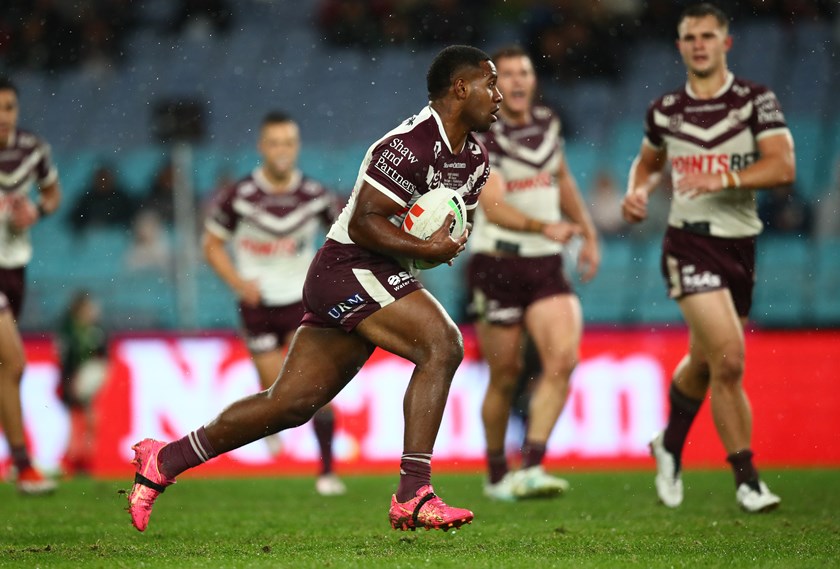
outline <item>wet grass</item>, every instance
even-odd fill
[[[686,502],[679,510],[669,510],[655,503],[650,472],[571,474],[572,492],[560,499],[505,504],[490,502],[482,496],[479,476],[437,475],[435,488],[446,501],[475,510],[476,522],[456,532],[395,532],[387,525],[387,508],[395,477],[347,477],[348,496],[321,499],[314,491],[313,480],[304,478],[220,480],[186,479],[170,489],[158,502],[148,530],[141,535],[131,527],[124,507],[127,482],[79,480],[64,483],[52,497],[19,497],[8,483],[0,488],[0,567],[425,567],[686,567],[780,567],[840,567],[840,470],[777,470],[764,472],[764,480],[784,499],[780,509],[768,515],[746,515],[736,508],[731,476],[723,471],[685,473]]]

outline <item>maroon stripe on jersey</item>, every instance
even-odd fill
[[[498,165],[500,158],[516,161],[531,167],[538,169],[542,168],[553,158],[560,147],[560,122],[548,107],[536,106],[532,108],[530,120],[527,124],[521,125],[512,124],[502,118],[494,124],[489,132],[478,135],[485,145],[492,158],[493,165]]]
[[[723,144],[729,140],[735,137],[748,128],[747,125],[741,124],[734,128],[730,129],[717,137],[708,141],[695,137],[683,132],[669,132],[664,135],[693,144],[705,149],[713,149]]]

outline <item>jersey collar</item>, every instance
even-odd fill
[[[456,152],[451,148],[450,142],[447,135],[443,125],[442,120],[438,114],[430,104],[428,107],[431,113],[435,120],[439,130],[440,135],[451,155],[456,156],[460,154],[463,151],[464,147],[463,147]],[[465,140],[464,146],[466,146],[466,138]]]
[[[258,165],[252,172],[252,176],[256,184],[265,192],[270,194],[275,193],[273,185],[269,181],[263,172],[262,167]],[[302,173],[299,169],[295,169],[286,190],[290,191],[293,190],[300,185],[302,178]]]
[[[726,80],[723,85],[711,98],[712,99],[718,98],[728,91],[731,87],[734,81],[734,75],[730,70],[727,74]],[[689,97],[696,100],[700,100],[698,96],[694,92],[691,87],[689,82],[686,82],[685,90]]]

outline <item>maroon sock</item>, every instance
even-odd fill
[[[489,475],[489,481],[491,484],[495,484],[502,480],[509,470],[506,456],[504,451],[493,451],[487,450],[487,459]]]
[[[546,445],[542,443],[526,440],[522,448],[522,468],[528,468],[539,465],[541,464],[546,452]]]
[[[681,456],[688,433],[701,406],[703,400],[696,400],[681,393],[673,382],[669,390],[670,409],[668,423],[664,432],[663,443],[666,450],[674,456],[677,472],[681,467]]]
[[[728,456],[727,461],[731,464],[735,478],[736,489],[742,484],[747,483],[758,491],[758,482],[759,476],[753,462],[753,452],[749,449],[744,449]]]
[[[158,458],[158,463],[161,473],[170,478],[174,478],[188,469],[199,465],[217,456],[217,454],[208,440],[204,426],[178,440],[168,444],[161,449]]]
[[[25,446],[10,447],[10,452],[13,463],[18,473],[22,472],[32,466],[29,454]]]
[[[314,415],[313,422],[313,426],[316,438],[320,449],[322,466],[321,475],[331,473],[333,469],[332,445],[334,436],[335,424],[335,419],[333,411],[328,408],[322,408]]]
[[[397,501],[402,503],[413,499],[420,488],[431,483],[431,461],[432,455],[429,453],[403,453],[400,464],[400,481],[396,495]]]

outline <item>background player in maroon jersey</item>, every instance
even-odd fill
[[[680,470],[682,449],[691,425],[707,392],[711,392],[712,415],[736,479],[736,501],[746,512],[772,510],[781,502],[758,477],[750,451],[752,424],[750,406],[742,384],[745,351],[744,330],[750,306],[754,281],[755,236],[761,231],[753,190],[791,183],[795,176],[793,142],[774,94],[762,86],[736,78],[728,71],[726,55],[732,44],[726,15],[708,3],[687,8],[679,21],[677,46],[687,70],[688,85],[657,100],[648,111],[645,140],[631,170],[628,191],[622,206],[624,218],[631,223],[645,220],[648,195],[656,186],[667,159],[671,164],[675,192],[664,242],[662,264],[671,297],[676,299],[690,330],[689,352],[675,370],[670,393],[670,413],[666,430],[652,441],[651,448],[657,464],[656,488],[662,503],[675,508],[684,500]]]
[[[19,112],[18,89],[9,79],[0,78],[0,418],[17,473],[17,487],[22,493],[35,494],[50,492],[56,487],[54,481],[47,479],[32,466],[26,445],[20,397],[20,386],[25,365],[25,354],[16,322],[23,304],[25,285],[25,267],[32,255],[29,228],[41,217],[48,215],[57,209],[61,198],[56,168],[52,164],[48,145],[33,134],[17,128]],[[33,183],[38,186],[40,198],[36,206],[28,196]]]
[[[578,262],[585,281],[595,276],[600,260],[597,233],[563,154],[559,121],[549,108],[534,104],[537,85],[532,62],[522,48],[510,47],[494,55],[501,90],[505,98],[501,106],[501,118],[484,136],[493,169],[480,199],[482,215],[478,216],[471,241],[472,253],[469,274],[481,350],[490,367],[490,379],[481,410],[487,444],[489,477],[484,489],[486,496],[501,500],[558,495],[568,490],[568,482],[546,473],[542,467],[547,441],[565,405],[571,374],[576,364],[582,332],[581,307],[562,271],[562,245],[577,233],[584,237]],[[523,447],[521,469],[509,473],[504,447],[506,430],[522,365],[524,334],[528,332],[535,343],[542,367],[530,400],[527,431]],[[561,211],[569,221],[561,220]]]
[[[439,304],[396,260],[400,257],[450,263],[464,249],[467,234],[451,238],[448,230],[452,216],[425,242],[399,229],[409,208],[423,194],[443,185],[461,194],[469,211],[475,208],[489,170],[486,151],[471,133],[488,130],[503,98],[496,87],[496,70],[486,53],[468,46],[449,46],[436,56],[426,75],[430,104],[373,144],[366,154],[353,193],[310,267],[303,290],[306,314],[292,341],[281,373],[271,389],[233,403],[211,422],[169,445],[148,438],[135,445],[135,484],[129,496],[129,511],[135,528],[145,531],[155,499],[180,473],[211,458],[268,435],[306,422],[353,378],[377,346],[410,360],[416,365],[404,397],[404,452],[400,465],[400,484],[392,498],[388,518],[395,529],[458,527],[473,520],[471,511],[449,506],[434,494],[431,484],[431,457],[452,379],[463,356],[463,343],[458,329]]]
[[[337,198],[318,183],[304,176],[297,168],[300,142],[299,126],[285,113],[273,112],[264,116],[257,142],[262,164],[250,174],[220,192],[206,221],[203,244],[206,260],[240,300],[239,309],[244,335],[263,389],[269,389],[279,374],[288,345],[303,315],[302,287],[321,230],[334,222],[337,212]],[[333,472],[332,449],[334,434],[334,411],[327,405],[314,415],[313,425],[321,454],[322,468],[315,488],[321,495],[340,495],[346,491],[344,484]],[[273,455],[280,453],[280,435],[273,435],[265,439]],[[228,241],[232,242],[235,263],[225,248]]]

